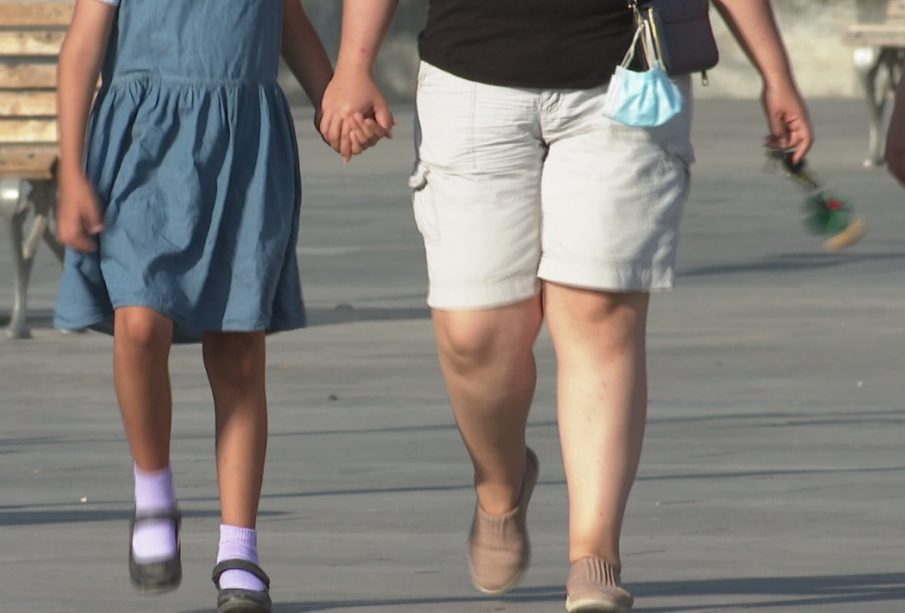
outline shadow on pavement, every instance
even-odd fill
[[[23,508],[14,510],[0,508],[0,526],[11,527],[72,523],[115,521],[128,522],[131,516],[131,510],[79,509],[46,511]],[[183,511],[183,518],[189,519],[200,518],[220,518],[220,513],[218,509],[213,510]],[[258,516],[276,516],[285,515],[285,512],[261,511]]]
[[[389,308],[369,307],[356,307],[347,303],[343,303],[331,308],[307,308],[308,327],[317,327],[358,322],[410,320],[423,319],[430,319],[430,310],[426,306],[418,307]]]
[[[308,327],[318,327],[361,322],[384,321],[419,320],[430,319],[430,310],[426,307],[383,308],[377,307],[356,307],[347,303],[343,303],[331,308],[307,308]],[[54,330],[53,321],[54,311],[50,309],[29,309],[28,314],[28,325],[33,330]],[[0,328],[6,327],[10,320],[10,312],[7,308],[0,311]]]
[[[885,466],[881,467],[847,468],[788,469],[779,469],[734,471],[703,473],[683,473],[667,475],[642,475],[637,477],[637,481],[660,481],[683,480],[714,479],[733,479],[753,477],[772,477],[792,475],[812,475],[829,474],[890,473],[900,473],[905,470],[905,466]]]
[[[761,602],[723,602],[712,604],[701,603],[671,607],[641,607],[634,609],[638,613],[677,613],[681,612],[768,609],[778,607],[805,607],[810,611],[817,607],[899,600],[905,598],[905,573],[753,578],[638,583],[627,586],[639,597],[659,597],[680,596],[686,601],[695,597],[745,596],[760,598]],[[502,598],[492,599],[478,595],[419,598],[344,600],[277,603],[273,613],[307,613],[321,611],[413,606],[482,605],[482,611],[503,610],[506,604],[560,602],[565,598],[561,585],[519,589]],[[207,613],[208,609],[195,609],[181,613]]]
[[[462,491],[472,492],[474,488],[473,483],[463,483],[450,485],[418,485],[399,487],[373,488],[355,488],[283,493],[262,495],[261,499],[285,499],[319,497],[348,496],[375,495],[417,493]],[[538,486],[565,486],[565,480],[552,479],[538,481]]]
[[[714,611],[767,609],[778,607],[793,607],[810,611],[817,607],[848,604],[857,605],[867,603],[905,599],[905,573],[871,574],[787,577],[775,577],[641,583],[627,586],[638,596],[647,597],[681,596],[685,598],[697,596],[717,597],[752,596],[764,599],[759,602],[726,602],[686,606],[639,608],[635,610],[639,613],[675,613],[687,611]]]
[[[679,277],[699,277],[753,273],[788,273],[806,270],[822,269],[869,262],[887,262],[905,259],[905,253],[898,252],[892,253],[864,254],[847,253],[841,254],[828,254],[816,252],[810,253],[781,254],[755,262],[747,262],[698,267],[684,270],[680,269],[678,273]]]
[[[541,602],[560,602],[564,600],[564,589],[560,586],[518,589],[507,595],[496,599],[479,595],[421,598],[408,598],[365,600],[348,600],[275,603],[272,613],[309,613],[314,612],[375,607],[436,606],[455,604],[466,604],[482,605],[482,610],[492,611],[502,610],[506,603],[511,604]],[[209,613],[209,609],[193,609],[181,613]]]

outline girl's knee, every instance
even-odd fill
[[[115,319],[115,335],[118,341],[138,350],[149,351],[168,347],[172,339],[173,328],[172,322],[162,315],[149,309],[134,307],[129,307],[116,310]]]
[[[265,354],[264,333],[210,333],[205,335],[203,343],[205,363],[208,370],[213,372],[220,379],[228,383],[233,383],[239,386],[244,386],[262,376],[264,371]]]

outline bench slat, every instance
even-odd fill
[[[0,117],[51,117],[57,115],[56,96],[55,92],[32,92],[26,91],[18,92],[8,92],[0,91]]]
[[[64,27],[68,26],[72,18],[73,6],[71,2],[50,2],[38,4],[0,4],[0,27],[6,28],[51,26]]]
[[[862,33],[867,35],[874,34],[888,34],[893,35],[905,33],[905,21],[893,23],[862,24],[856,25],[849,28],[849,32],[854,33]]]
[[[35,30],[36,31],[0,31],[0,56],[34,56],[55,57],[59,54],[60,48],[65,37],[65,32],[59,31],[52,32]]]
[[[883,47],[902,47],[905,43],[905,24],[896,27],[886,24],[866,24],[850,28],[848,35],[849,42],[862,46]]]
[[[57,143],[56,120],[16,119],[0,119],[0,146],[9,143]]]
[[[56,65],[52,64],[0,64],[0,88],[11,89],[56,89]]]
[[[58,149],[54,146],[14,146],[0,148],[0,178],[17,178],[27,180],[48,180],[53,178],[53,172],[58,156]]]

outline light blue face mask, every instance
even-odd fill
[[[661,63],[653,51],[646,52],[655,48],[646,22],[642,22],[635,34],[632,44],[621,65],[617,67],[608,87],[604,113],[608,118],[631,127],[649,128],[663,125],[681,112],[684,104],[682,92],[664,71]],[[650,69],[644,72],[637,72],[629,69],[641,36],[645,37],[645,49]]]

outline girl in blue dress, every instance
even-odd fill
[[[68,249],[57,305],[56,326],[65,329],[91,328],[113,333],[115,387],[134,461],[135,497],[129,560],[131,581],[145,592],[173,589],[181,582],[180,519],[170,471],[171,395],[167,357],[172,342],[200,341],[216,412],[216,453],[221,505],[221,538],[215,574],[219,612],[248,613],[270,611],[269,580],[258,565],[255,528],[266,450],[265,334],[305,325],[296,254],[301,186],[295,132],[288,104],[276,80],[281,53],[317,109],[333,71],[320,41],[297,0],[79,0],[59,61],[60,189],[57,233]],[[383,134],[373,121],[362,121],[355,145],[361,151]],[[100,72],[103,82],[91,109]]]

